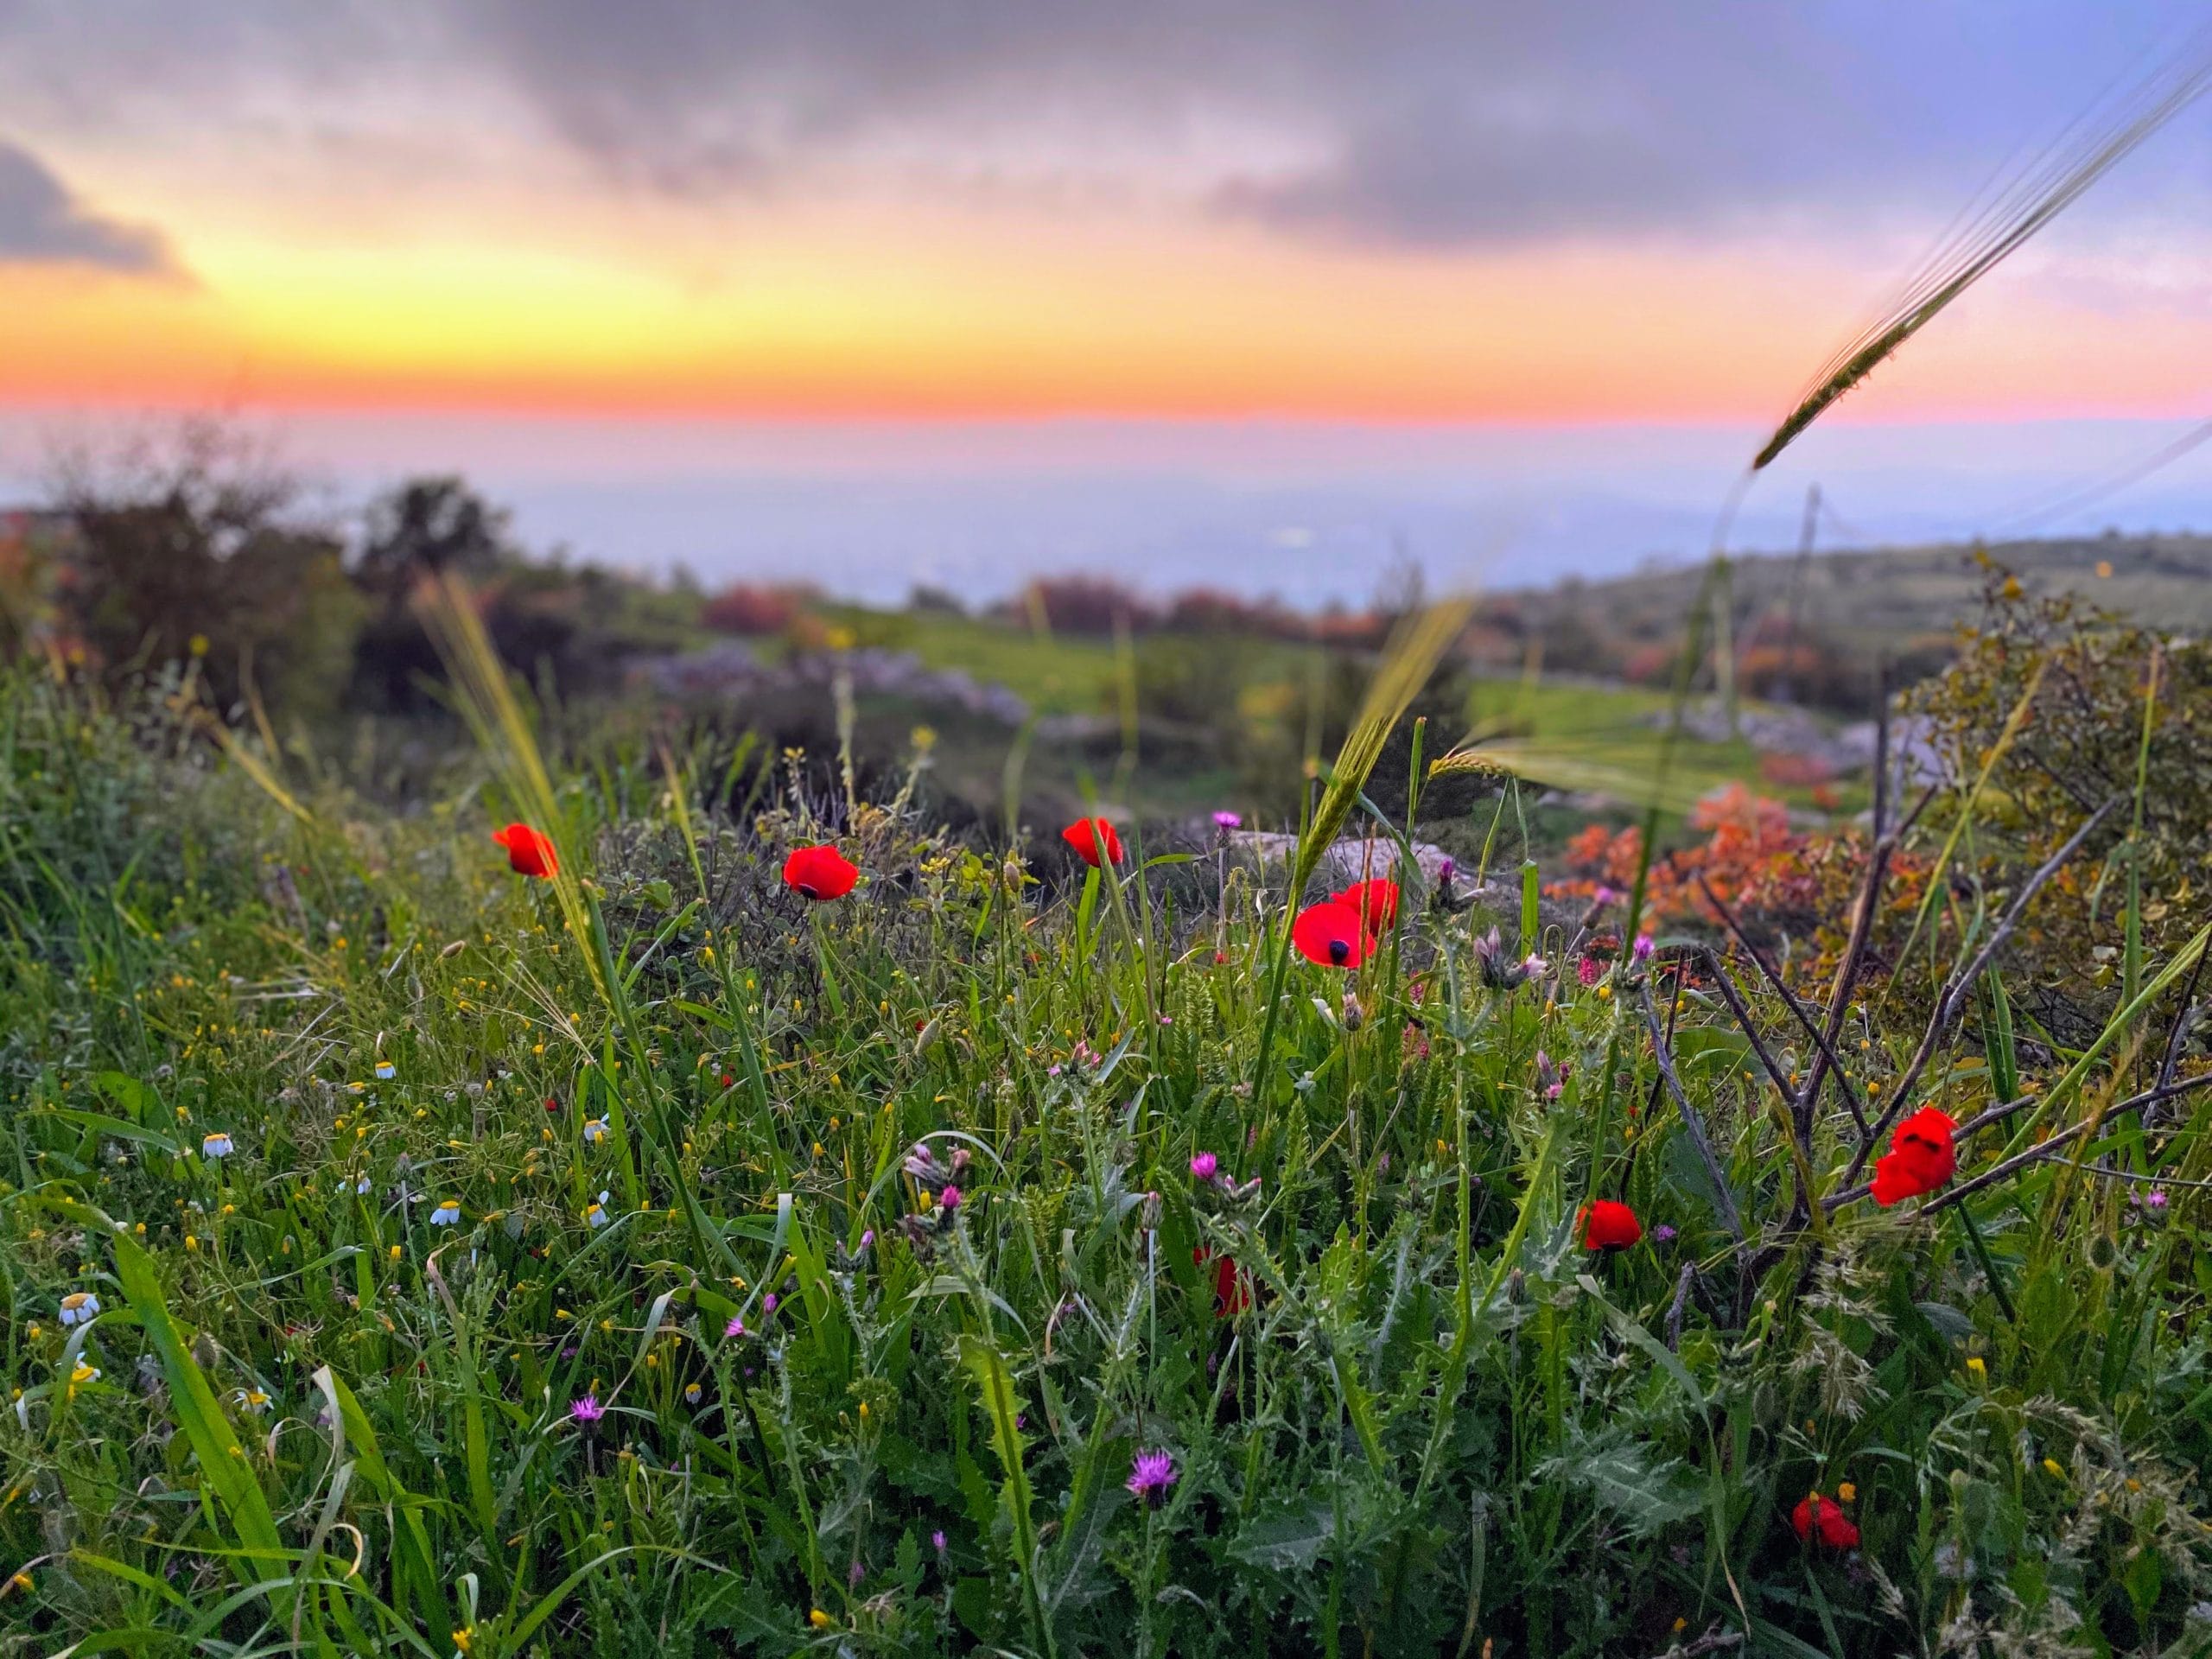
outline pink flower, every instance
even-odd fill
[[[1655,946],[1651,936],[1648,934],[1638,934],[1633,943],[1631,954],[1633,961],[1637,963],[1648,963],[1653,956]]]
[[[1603,971],[1603,964],[1594,957],[1585,955],[1580,958],[1577,972],[1579,983],[1585,988],[1592,987],[1599,982]]]
[[[944,1187],[939,1196],[939,1201],[944,1210],[949,1213],[957,1209],[963,1201],[963,1193],[957,1185],[949,1185]]]
[[[742,1338],[747,1334],[741,1317],[733,1316],[727,1323],[725,1328],[725,1337],[728,1338]]]
[[[1564,1084],[1571,1070],[1567,1064],[1554,1062],[1541,1047],[1536,1052],[1535,1059],[1539,1090],[1547,1099],[1556,1100],[1561,1096]]]
[[[1140,1450],[1135,1456],[1132,1474],[1125,1484],[1128,1491],[1141,1500],[1155,1506],[1163,1501],[1168,1490],[1180,1478],[1172,1457],[1167,1452]]]
[[[605,1415],[605,1408],[593,1394],[588,1394],[572,1402],[570,1414],[573,1419],[588,1430],[597,1424]]]
[[[1192,1176],[1200,1181],[1212,1181],[1217,1175],[1218,1165],[1217,1155],[1210,1151],[1200,1153],[1191,1159],[1189,1166]]]

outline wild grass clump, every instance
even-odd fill
[[[723,765],[625,744],[542,757],[529,708],[482,659],[458,610],[437,613],[486,763],[464,791],[396,815],[260,755],[292,809],[191,734],[180,699],[116,706],[46,673],[0,686],[0,990],[8,1019],[0,1260],[10,1409],[0,1417],[0,1642],[10,1651],[791,1654],[2192,1653],[2212,1631],[2212,1405],[2198,1192],[2212,1173],[2202,1056],[2181,1025],[2206,947],[2201,896],[2141,893],[2199,918],[2146,934],[2133,994],[2066,1045],[2030,1031],[2005,971],[2053,885],[2130,798],[2010,871],[1977,863],[1922,915],[1885,882],[1893,854],[1948,832],[1964,791],[1883,792],[1816,976],[1784,941],[1713,928],[1639,938],[1615,898],[1546,927],[1531,866],[1521,930],[1472,922],[1456,877],[1336,903],[1350,968],[1310,959],[1290,921],[1311,895],[1225,864],[1219,909],[1191,913],[1132,824],[1072,890],[1045,896],[1020,844],[988,851],[938,836],[909,804],[817,792],[794,756],[734,816]],[[1321,793],[1309,834],[1392,836],[1359,785],[1437,628],[1414,623]],[[550,837],[557,874],[520,874],[488,833],[517,820]],[[1883,995],[1912,929],[1929,995]]]

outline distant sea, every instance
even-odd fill
[[[446,414],[286,412],[239,417],[310,482],[323,510],[343,516],[374,490],[415,472],[459,472],[512,512],[514,531],[531,548],[664,575],[681,566],[709,586],[736,580],[810,582],[837,596],[893,604],[923,584],[977,603],[1005,596],[1033,574],[1097,572],[1160,594],[1200,584],[1306,607],[1364,602],[1395,565],[1417,562],[1431,587],[1522,588],[1703,557],[1722,505],[1759,435],[1750,425],[1552,427],[1347,425],[1285,421],[1179,423],[1084,419],[935,423],[615,420]],[[2151,477],[2055,516],[2043,510],[2125,474],[2189,429],[2179,421],[2050,421],[1817,428],[1750,489],[1728,537],[1732,550],[1795,547],[1808,485],[1818,481],[1829,506],[1816,531],[1821,546],[1900,544],[1977,536],[2212,528],[2212,443]],[[0,411],[0,506],[34,498],[53,448],[161,425],[156,419],[62,411]]]

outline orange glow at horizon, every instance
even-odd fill
[[[1784,252],[1642,245],[1559,246],[1450,257],[1296,246],[1255,232],[1170,219],[966,214],[881,208],[763,218],[719,242],[653,224],[564,222],[560,235],[530,235],[528,221],[442,225],[407,236],[312,238],[213,217],[176,241],[189,284],[62,270],[0,267],[0,405],[427,409],[589,416],[956,418],[1088,415],[1534,424],[1758,419],[1776,413],[1866,299],[1865,278]],[[1853,416],[1893,419],[2007,412],[2194,412],[2212,353],[2207,323],[2152,310],[2082,318],[2026,285],[1993,283],[1854,398]]]

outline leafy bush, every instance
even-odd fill
[[[216,431],[192,428],[172,448],[137,453],[109,469],[79,466],[64,482],[60,512],[68,529],[59,543],[56,582],[60,631],[115,683],[189,659],[201,659],[201,677],[219,704],[237,705],[250,689],[308,717],[327,715],[337,708],[363,609],[342,568],[342,543],[331,531],[299,514],[297,486]]]
[[[714,632],[747,637],[772,636],[786,631],[798,618],[808,596],[805,591],[787,587],[773,588],[737,583],[719,591],[705,602],[700,618],[702,626]]]
[[[1914,691],[1907,705],[1923,722],[1918,755],[1946,785],[1949,804],[1936,815],[1971,813],[1971,835],[1960,839],[1953,868],[1978,890],[2003,891],[2044,861],[2100,808],[2116,802],[2013,944],[2023,995],[2059,1036],[2075,1041],[2130,988],[2131,962],[2167,955],[2212,914],[2206,871],[2212,856],[2212,650],[2202,642],[2166,639],[2066,597],[2030,597],[2015,577],[1992,565],[1982,617],[1960,632],[1955,665]]]

